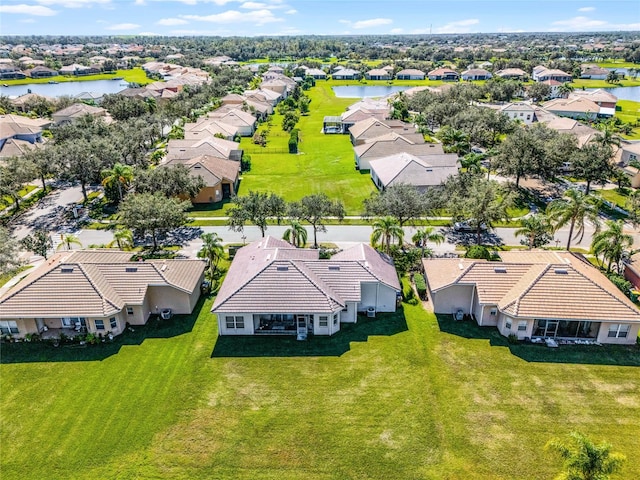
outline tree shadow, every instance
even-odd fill
[[[293,357],[316,356],[340,356],[349,351],[351,347],[351,342],[367,342],[370,336],[391,336],[408,330],[403,310],[399,309],[396,313],[378,314],[376,318],[368,318],[359,314],[357,324],[341,324],[341,331],[332,336],[318,336],[310,335],[306,341],[298,341],[295,336],[219,336],[210,357]]]
[[[455,321],[452,315],[444,314],[436,314],[438,324],[441,332],[447,333],[468,339],[488,340],[491,346],[508,347],[512,354],[527,362],[583,364],[629,366],[640,366],[640,345],[561,345],[557,348],[549,348],[544,344],[537,344],[521,342],[511,344],[507,338],[501,335],[495,327],[479,326],[473,320]]]
[[[459,232],[450,227],[442,230],[448,243],[466,246],[478,244],[477,243],[478,238],[476,232]],[[503,245],[503,241],[501,237],[496,234],[494,230],[488,230],[485,232],[481,233],[480,240],[480,245],[491,246],[499,246]]]
[[[202,296],[191,315],[174,315],[170,320],[161,320],[158,315],[152,315],[145,325],[136,325],[130,327],[111,341],[107,341],[93,345],[73,343],[63,343],[56,347],[52,342],[48,341],[9,343],[3,343],[1,347],[0,364],[48,362],[63,362],[100,361],[118,353],[123,346],[130,345],[141,345],[146,338],[172,338],[192,331],[196,320],[207,297]]]

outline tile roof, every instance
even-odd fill
[[[7,293],[0,300],[0,318],[51,318],[66,316],[107,316],[115,314],[122,310],[125,305],[142,305],[148,286],[169,286],[191,294],[197,287],[205,266],[202,260],[171,260],[136,262],[130,261],[131,253],[105,250],[88,250],[84,251],[63,252],[53,256]]]
[[[548,318],[574,320],[625,321],[640,322],[640,312],[635,305],[606,278],[602,273],[578,256],[567,252],[531,251],[501,252],[503,262],[472,261],[467,259],[424,259],[423,263],[430,288],[434,292],[452,285],[475,285],[481,303],[498,305],[501,311],[514,316],[528,318]]]
[[[238,178],[240,170],[240,162],[223,158],[207,155],[201,155],[196,157],[185,159],[173,159],[163,164],[163,166],[170,166],[179,164],[183,164],[190,170],[191,174],[197,177],[199,175],[203,178],[207,186],[214,186],[218,184],[224,179],[232,183],[236,182]]]
[[[444,152],[442,145],[433,143],[417,143],[395,132],[392,132],[383,136],[369,139],[364,143],[353,148],[357,157],[378,158],[404,152],[412,154],[416,156],[433,155],[443,154]]]
[[[103,108],[89,105],[82,103],[75,103],[68,107],[53,113],[52,116],[55,117],[70,117],[74,118],[79,117],[86,115],[98,116],[106,114],[107,111]]]
[[[405,152],[380,158],[370,161],[370,167],[385,187],[397,182],[418,186],[434,186],[441,185],[449,176],[458,174],[458,158],[455,154],[433,155],[435,156],[425,155],[420,158]],[[433,161],[434,165],[430,162],[431,156]]]
[[[167,153],[165,163],[175,159],[189,159],[201,155],[209,155],[224,158],[230,158],[233,151],[239,150],[239,143],[219,138],[212,136],[193,139],[170,139],[167,145]]]
[[[559,98],[551,100],[543,104],[543,108],[552,112],[556,111],[567,112],[579,112],[583,113],[590,112],[597,113],[600,111],[600,107],[595,102],[583,97],[576,97],[572,98]]]
[[[29,119],[31,118],[10,114],[0,115],[0,139],[9,138],[21,134],[36,134],[42,132],[43,128],[51,124],[51,120],[39,119]]]
[[[379,281],[399,290],[400,286],[392,262],[368,246],[358,246],[337,254],[331,260],[319,260],[317,250],[297,249],[284,241],[269,236],[239,249],[212,308],[212,312],[297,313],[307,313],[332,311],[345,306],[345,301],[357,301],[360,297],[360,282]]]

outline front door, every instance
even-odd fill
[[[223,199],[227,199],[231,197],[231,188],[230,184],[224,183],[222,185],[222,189]]]

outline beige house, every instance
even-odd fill
[[[606,116],[613,116],[614,109],[600,107],[599,105],[587,98],[583,97],[575,97],[571,98],[557,98],[544,103],[542,106],[545,110],[559,116],[577,119],[595,120],[596,118]]]
[[[480,326],[495,326],[503,336],[515,335],[520,339],[528,338],[534,341],[553,339],[572,342],[581,341],[618,344],[635,344],[640,328],[640,310],[600,272],[580,256],[567,252],[531,251],[500,252],[503,262],[490,262],[467,259],[424,259],[423,264],[428,286],[428,293],[436,313],[451,314],[457,319],[470,314]]]
[[[232,141],[238,134],[239,130],[237,126],[225,123],[216,119],[204,117],[193,123],[186,123],[184,126],[184,139],[187,140],[203,139],[208,137],[223,136],[225,140]]]
[[[200,286],[204,278],[205,263],[200,260],[158,260],[139,262],[131,262],[132,253],[107,250],[80,250],[57,253],[0,298],[0,332],[21,338],[28,334],[44,334],[51,337],[64,333],[70,336],[80,332],[117,335],[123,332],[127,324],[144,325],[149,317],[167,308],[178,314],[188,314],[192,312],[200,295]]]
[[[416,134],[416,128],[411,124],[397,120],[380,120],[374,117],[371,117],[354,124],[349,128],[349,132],[352,145],[360,145],[369,139],[379,137],[391,132],[395,132],[404,136]]]
[[[207,117],[216,119],[224,123],[232,125],[238,128],[238,134],[241,136],[252,136],[255,130],[257,120],[255,116],[238,108],[230,108],[232,109],[222,108],[208,113]]]
[[[68,107],[58,111],[52,114],[53,122],[59,125],[67,123],[71,123],[80,118],[89,115],[95,118],[102,118],[106,123],[110,123],[112,120],[106,109],[99,107],[92,106],[82,103],[76,103]]]
[[[242,248],[237,252],[212,308],[212,312],[218,315],[219,335],[297,335],[304,338],[310,333],[317,335],[332,335],[340,330],[341,323],[356,323],[358,311],[373,316],[378,312],[395,312],[401,290],[397,274],[391,259],[366,245],[360,244],[334,255],[330,260],[320,260],[318,250],[294,248],[287,242],[267,236]]]
[[[360,170],[369,170],[371,160],[401,153],[406,153],[421,157],[429,155],[436,155],[445,154],[441,144],[431,143],[425,143],[423,137],[418,138],[410,136],[405,136],[392,132],[385,135],[371,139],[360,145],[354,147],[355,160],[356,168]]]
[[[454,176],[458,174],[459,164],[458,156],[454,154],[429,155],[420,157],[404,152],[376,159],[370,161],[370,174],[373,182],[380,191],[394,185],[405,184],[414,186],[417,190],[422,191],[432,187],[437,187],[443,184],[449,176]]]
[[[230,198],[237,193],[237,189],[239,181],[240,165],[238,161],[206,155],[202,155],[193,158],[185,159],[174,159],[162,165],[169,167],[174,165],[181,164],[185,166],[193,177],[200,177],[204,180],[205,185],[196,196],[190,199],[194,203],[212,203],[221,201]]]
[[[165,159],[165,163],[175,159],[190,159],[202,155],[206,155],[238,161],[242,159],[243,150],[239,148],[239,143],[222,139],[214,136],[209,136],[204,138],[184,139],[170,139],[167,145],[167,154]]]

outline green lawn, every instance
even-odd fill
[[[617,189],[606,189],[596,190],[593,192],[599,195],[606,200],[615,204],[621,208],[625,209],[627,202],[629,189],[625,189],[622,193]]]
[[[633,124],[640,124],[640,102],[628,100],[618,100],[617,105],[623,110],[619,111],[616,111],[615,116],[620,118],[623,122]],[[640,140],[640,125],[634,129],[631,135],[621,135],[625,138],[631,140]]]
[[[13,198],[7,195],[3,196],[0,196],[0,210],[12,205],[14,204]],[[28,184],[21,189],[18,193],[20,197],[24,197],[26,195],[30,192],[38,188],[34,185]]]
[[[404,312],[359,322],[331,338],[311,338],[307,343],[283,338],[217,338],[217,326],[206,301],[197,319],[185,316],[130,331],[113,343],[85,348],[43,346],[39,344],[2,344],[0,407],[1,472],[3,480],[52,478],[97,479],[302,479],[549,479],[557,472],[558,462],[544,453],[543,447],[548,438],[578,429],[595,439],[609,441],[630,459],[621,478],[639,478],[640,366],[640,348],[511,346],[495,330],[428,314],[419,306],[404,305]]]
[[[640,64],[636,64],[631,62],[626,62],[622,59],[612,60],[614,59],[607,59],[610,61],[604,62],[598,62],[597,65],[603,68],[640,68]]]
[[[577,79],[574,79],[571,83],[572,86],[577,89],[584,88],[608,88],[623,87],[640,86],[640,76],[639,78],[633,79],[628,78],[619,81],[619,83],[613,84],[606,82],[606,80]]]
[[[123,77],[124,81],[141,84],[142,85],[153,82],[153,80],[149,79],[141,68],[133,68],[135,69],[123,70],[118,70],[114,73],[110,74],[101,74],[81,76],[77,77],[73,76],[60,76],[34,79],[28,78],[17,80],[3,80],[3,83],[10,85],[21,85],[37,83],[47,83],[51,81],[61,82],[100,80],[111,79],[117,77]]]
[[[264,191],[277,193],[289,201],[298,200],[307,194],[325,192],[329,197],[342,200],[348,214],[356,215],[362,212],[362,202],[375,189],[369,175],[362,174],[354,169],[354,154],[348,135],[323,135],[322,130],[323,117],[327,115],[338,115],[358,99],[340,99],[335,97],[327,82],[319,82],[317,86],[306,92],[311,99],[310,114],[301,117],[298,125],[301,141],[297,155],[287,153],[289,135],[281,129],[282,115],[274,114],[271,118],[271,127],[266,148],[254,145],[249,138],[242,138],[241,146],[252,157],[252,168],[250,172],[243,174],[239,195],[246,194],[250,191]],[[266,125],[261,125],[260,130],[266,129]]]

